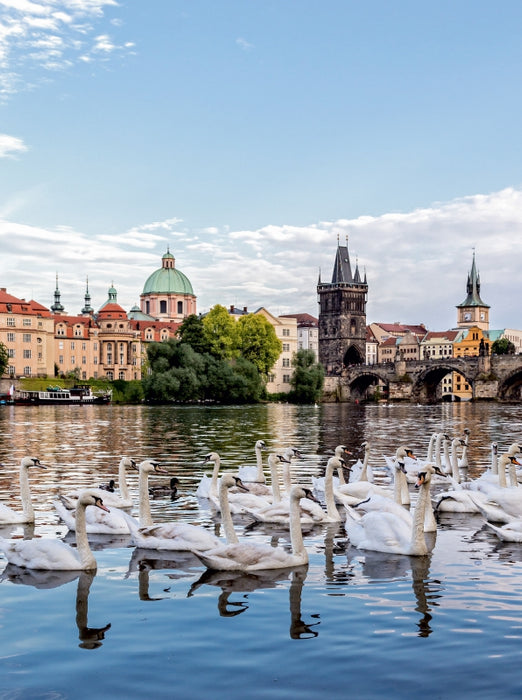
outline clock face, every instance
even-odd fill
[[[464,320],[466,321],[470,321],[471,319],[471,314],[470,312],[466,312],[465,314],[464,312]]]
[[[485,313],[483,312],[481,312],[480,317],[481,321],[484,321],[485,319]]]

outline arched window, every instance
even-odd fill
[[[166,300],[161,300],[160,303],[160,313],[162,314],[166,314],[167,312],[167,304]]]
[[[177,312],[180,316],[183,312],[183,303],[182,301],[178,301],[177,304]]]

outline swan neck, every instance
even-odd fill
[[[508,487],[507,486],[505,462],[501,459],[499,464],[498,467],[498,475],[499,487],[504,488]]]
[[[223,483],[221,483],[219,491],[219,499],[221,515],[221,519],[227,544],[237,544],[239,541],[234,528],[228,497],[228,487]]]
[[[121,460],[119,465],[118,474],[119,489],[120,493],[120,497],[125,500],[129,500],[129,491],[126,479],[126,468],[124,460]]]
[[[325,490],[324,488],[327,516],[331,519],[336,521],[340,520],[340,515],[336,505],[333,486],[333,477],[334,465],[329,463],[326,465],[325,480]]]
[[[78,501],[76,508],[76,512],[75,521],[76,521],[75,530],[76,543],[78,555],[83,569],[96,570],[97,566],[94,556],[90,548],[86,528],[86,505]]]
[[[274,461],[270,461],[270,465],[271,481],[273,498],[272,500],[273,504],[281,502],[281,494],[279,484],[279,475],[277,465]]]
[[[290,469],[290,463],[283,463],[283,475],[284,489],[289,496],[292,486],[291,476]]]
[[[256,462],[257,470],[256,481],[260,483],[265,483],[266,479],[264,474],[262,456],[262,449],[256,446],[255,450],[256,452]]]
[[[451,458],[452,478],[458,483],[460,483],[460,475],[458,465],[458,458],[456,448],[453,444],[452,446]]]
[[[368,481],[368,471],[369,453],[369,449],[367,448],[366,447],[361,472],[359,477],[359,481]]]
[[[423,483],[420,487],[419,494],[416,505],[412,524],[411,553],[417,555],[422,555],[427,554],[427,548],[424,535],[424,521],[426,508],[429,499],[430,483],[429,481]]]
[[[292,551],[294,555],[303,558],[303,563],[308,562],[308,556],[304,545],[300,519],[300,499],[296,494],[292,494],[290,498],[290,535]]]
[[[148,489],[148,474],[144,469],[140,469],[139,478],[139,521],[140,527],[149,527],[153,525],[150,506],[150,499]]]
[[[220,459],[214,459],[214,466],[211,479],[210,488],[209,492],[210,498],[218,498],[218,481],[220,466]]]
[[[30,522],[34,521],[34,511],[31,498],[28,474],[28,470],[26,466],[21,466],[20,471],[20,491],[24,518],[26,522]]]

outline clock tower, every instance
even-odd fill
[[[458,328],[468,328],[472,326],[476,326],[485,331],[489,330],[489,311],[490,307],[481,300],[480,293],[480,278],[476,270],[474,251],[471,270],[468,274],[466,291],[467,295],[466,299],[456,307],[458,315],[457,324]]]

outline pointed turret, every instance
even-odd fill
[[[50,307],[52,312],[57,315],[64,313],[64,307],[61,303],[61,294],[58,285],[58,275],[56,272],[56,286],[54,294],[54,303]]]
[[[477,271],[475,257],[475,251],[473,251],[472,264],[471,269],[467,276],[466,291],[467,295],[465,300],[461,304],[457,305],[458,313],[458,327],[468,327],[475,325],[484,330],[489,330],[489,306],[483,302],[480,296],[480,277]]]
[[[94,312],[94,310],[91,305],[91,297],[89,292],[88,283],[88,276],[86,279],[86,290],[84,298],[85,303],[83,308],[82,309],[82,314],[88,315],[92,315]]]

